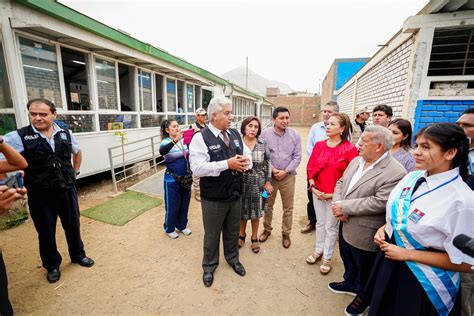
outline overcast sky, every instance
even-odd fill
[[[379,49],[377,45],[386,43],[403,25],[405,19],[415,14],[428,2],[427,0],[377,1],[274,1],[263,0],[249,1],[161,1],[59,0],[65,4],[109,26],[126,31],[136,38],[154,45],[218,75],[245,64],[245,57],[249,56],[249,68],[269,79],[276,80],[289,84],[294,90],[318,92],[319,79],[323,80],[334,58],[370,57]]]

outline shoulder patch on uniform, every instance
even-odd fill
[[[240,148],[240,145],[239,140],[234,140],[234,144],[236,148]]]
[[[67,140],[67,134],[64,132],[60,132],[60,136],[62,140]]]

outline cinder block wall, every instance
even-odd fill
[[[405,91],[412,47],[413,47],[413,38],[411,38],[399,46],[363,75],[357,79],[357,89],[355,95],[355,110],[366,106],[370,109],[379,104],[386,104],[392,106],[395,118],[401,116],[405,95]],[[351,117],[354,117],[353,108],[355,83],[352,83],[341,92],[338,96],[338,102],[342,111],[346,113]]]

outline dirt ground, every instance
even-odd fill
[[[213,287],[207,288],[203,286],[201,265],[203,232],[200,203],[192,200],[189,212],[189,226],[193,231],[192,235],[172,240],[163,233],[164,205],[150,210],[123,226],[115,226],[81,217],[81,231],[87,254],[97,262],[92,268],[84,268],[70,262],[63,230],[58,224],[57,237],[58,247],[63,257],[61,281],[52,285],[48,283],[39,256],[37,236],[31,219],[17,228],[0,232],[0,239],[9,279],[10,299],[17,314],[228,314],[232,315],[249,314],[265,315],[269,314],[342,315],[345,307],[351,300],[351,296],[334,294],[327,289],[327,283],[342,280],[343,266],[337,250],[335,255],[333,270],[328,276],[321,276],[317,265],[307,265],[304,258],[314,249],[315,234],[303,235],[298,231],[306,224],[306,207],[305,168],[307,160],[304,150],[308,128],[296,128],[302,136],[303,160],[298,171],[291,247],[285,250],[281,244],[281,203],[278,196],[275,212],[273,233],[267,242],[261,244],[261,253],[252,254],[248,239],[240,254],[240,258],[247,271],[246,277],[239,277],[225,261],[221,252],[220,265],[216,271]],[[110,182],[100,183],[80,192],[80,207],[85,209],[109,198],[113,193]]]

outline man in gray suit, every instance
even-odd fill
[[[339,247],[345,270],[343,282],[333,282],[329,284],[329,289],[336,293],[344,293],[354,295],[361,295],[368,279],[378,247],[374,244],[373,239],[377,229],[385,224],[386,203],[392,190],[406,173],[405,168],[390,155],[389,151],[393,144],[392,136],[389,130],[382,126],[371,126],[366,128],[360,139],[359,157],[353,160],[346,169],[341,179],[337,182],[333,196],[333,214],[341,220],[339,235]],[[362,314],[368,306],[361,306],[361,299],[357,296],[352,303],[347,307],[346,312],[350,314]]]

